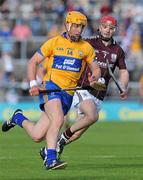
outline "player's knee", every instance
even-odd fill
[[[95,123],[98,119],[99,118],[99,114],[97,113],[92,113],[88,114],[88,119],[89,119],[91,123]]]

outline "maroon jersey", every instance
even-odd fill
[[[101,78],[102,76],[105,80],[105,83],[107,87],[111,77],[110,76],[108,70],[106,61],[108,60],[108,61],[113,72],[117,66],[120,69],[126,69],[125,58],[125,54],[122,48],[112,39],[112,43],[110,45],[106,46],[103,44],[101,39],[99,36],[95,36],[95,37],[88,39],[84,39],[89,42],[95,50],[96,55],[95,60],[98,64],[101,70]],[[85,86],[89,85],[88,76],[88,74],[90,71],[88,67],[87,65],[83,73],[79,82],[80,87],[81,86]],[[106,94],[106,91],[100,91],[95,90],[89,92],[96,97],[101,100],[103,100]]]

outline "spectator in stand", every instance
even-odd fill
[[[9,83],[7,88],[6,91],[5,97],[5,101],[10,104],[14,104],[18,103],[19,99],[19,95],[16,88],[15,89],[16,85],[16,76],[15,78],[14,74],[10,74],[12,75],[8,78],[10,78],[10,83]]]
[[[29,94],[29,83],[28,78],[24,76],[21,83],[20,90],[20,95],[23,96],[28,96]]]
[[[0,36],[4,38],[8,38],[12,36],[11,30],[9,25],[8,21],[2,21],[1,23],[0,32]]]
[[[13,59],[12,54],[13,50],[13,46],[10,39],[11,37],[12,36],[10,27],[8,22],[7,21],[3,21],[1,25],[0,36],[3,41],[3,43],[1,43],[1,57],[3,66],[4,76],[5,81],[10,81],[10,78],[13,73],[14,68],[13,65]]]
[[[34,36],[38,36],[42,35],[43,31],[42,33],[42,27],[41,29],[42,25],[41,19],[38,12],[34,11],[33,16],[30,21],[30,24],[33,37]]]
[[[7,16],[10,12],[9,2],[5,0],[1,0],[0,3],[0,11],[3,15]]]
[[[110,14],[112,12],[109,6],[110,5],[105,5],[101,6],[100,12],[102,16]]]
[[[31,38],[32,32],[29,26],[24,19],[19,19],[17,20],[12,32],[13,35],[17,40],[22,41],[29,38],[30,36]]]
[[[9,52],[7,53],[12,52],[13,46],[13,45],[10,38],[12,37],[12,33],[9,22],[5,20],[1,22],[0,27],[0,37],[1,41],[2,41],[0,45],[2,53],[5,52]]]
[[[17,20],[12,32],[13,36],[14,37],[15,37],[17,41],[16,46],[16,51],[17,49],[16,54],[17,52],[16,57],[19,58],[20,56],[20,54],[21,42],[26,40],[32,36],[32,32],[29,26],[24,19],[19,19]]]
[[[14,71],[13,60],[11,53],[12,52],[4,51],[2,54],[3,67],[4,71],[4,78],[6,82],[11,80],[11,76],[12,76]]]
[[[143,74],[142,74],[139,80],[139,92],[140,98],[140,102],[143,103]]]
[[[133,34],[132,35],[131,41],[130,52],[130,57],[134,62],[137,68],[138,69],[142,68],[141,64],[142,60],[142,51],[141,42],[141,38],[140,33],[141,35],[139,27],[137,23],[133,23],[131,27],[132,27]],[[142,64],[143,66],[143,63]]]

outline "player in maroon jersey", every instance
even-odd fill
[[[106,61],[108,60],[109,63],[113,72],[117,66],[119,69],[120,83],[123,91],[124,92],[120,94],[121,99],[123,100],[127,98],[127,89],[129,78],[129,77],[125,62],[125,54],[121,47],[117,44],[113,38],[113,36],[117,28],[117,22],[115,18],[111,16],[104,16],[100,19],[99,26],[99,35],[89,39],[85,39],[94,47],[96,53],[96,57],[95,62],[96,60],[101,69],[101,77],[103,77],[104,78],[100,80],[103,81],[105,80],[106,87],[107,86],[111,77],[110,76],[108,70]],[[73,103],[76,108],[77,106],[78,114],[78,118],[79,120],[77,121],[61,135],[57,145],[57,151],[60,155],[62,152],[65,145],[79,138],[90,126],[91,125],[97,121],[99,116],[98,114],[100,109],[100,106],[106,94],[106,91],[95,91],[97,90],[91,91],[84,90],[80,91],[76,91],[74,97],[76,100],[75,105],[73,100]],[[86,68],[79,83],[80,86],[88,85],[89,84],[90,76],[90,72],[87,66]],[[83,121],[83,117],[80,121],[81,116],[88,117],[86,121]],[[87,111],[87,106],[88,108],[90,104],[91,109]],[[91,117],[94,112],[94,119]]]

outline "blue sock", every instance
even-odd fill
[[[21,127],[22,127],[22,122],[25,120],[29,120],[21,113],[16,113],[16,115],[14,115],[14,117],[12,119],[13,122]]]
[[[55,159],[56,161],[56,149],[47,149],[47,157],[48,155],[47,161],[47,165],[50,166],[52,164]]]

